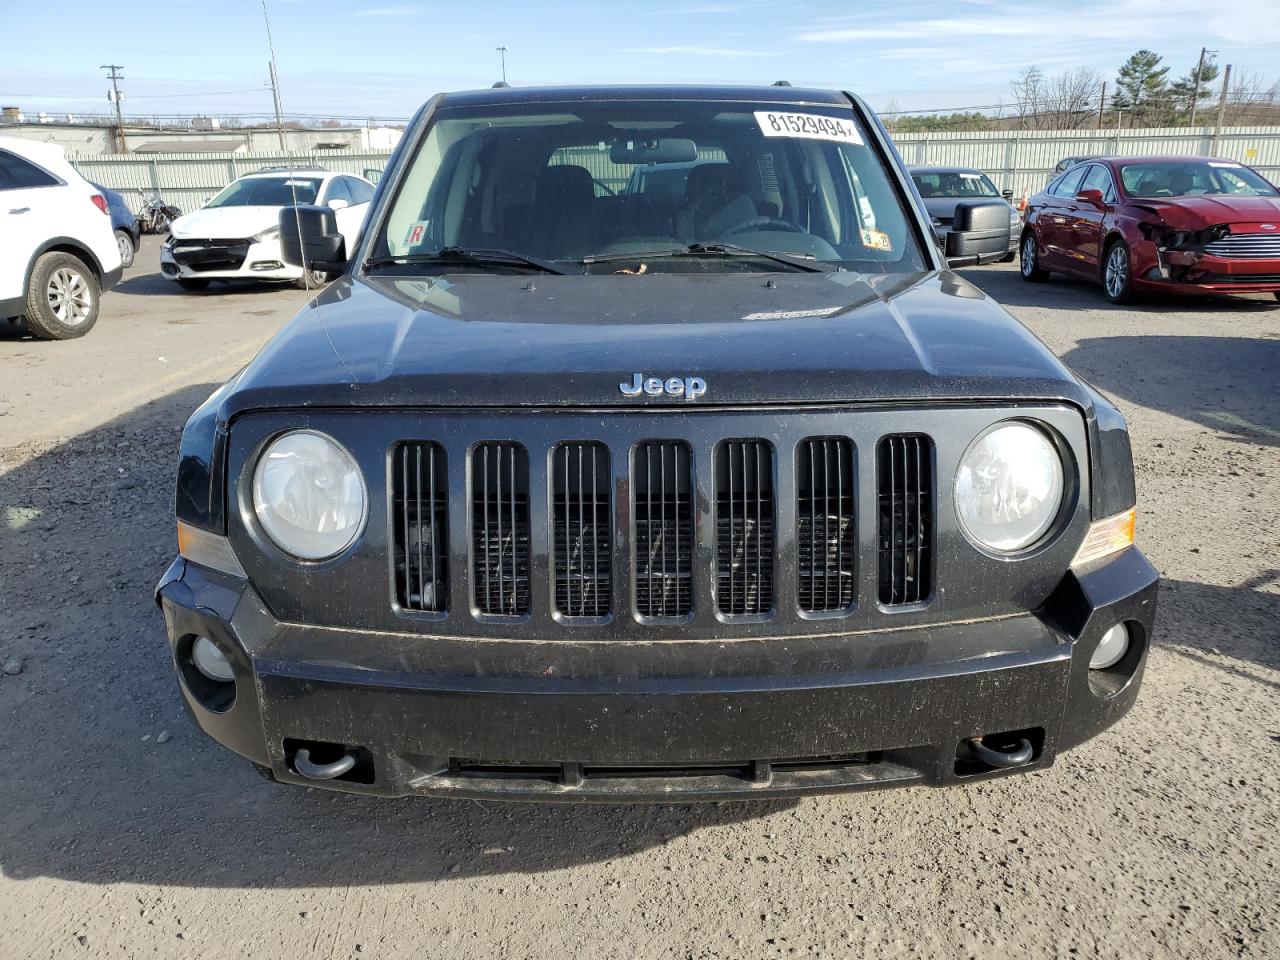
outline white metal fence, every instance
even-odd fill
[[[961,165],[984,170],[1001,189],[1012,188],[1018,197],[1039,190],[1046,182],[1055,164],[1063,157],[1085,155],[1215,155],[1248,163],[1275,181],[1280,180],[1280,127],[1226,128],[1215,138],[1211,128],[1166,128],[1119,130],[957,132],[898,134],[894,139],[907,164]],[[306,153],[269,153],[134,155],[83,155],[69,158],[87,179],[123,193],[132,208],[139,209],[145,197],[155,193],[186,211],[194,210],[234,178],[266,166],[315,163],[327,169],[364,175],[382,172],[390,152],[315,151]]]
[[[1057,161],[1069,156],[1211,155],[1239,161],[1257,169],[1274,182],[1280,181],[1280,126],[1226,128],[1215,138],[1212,128],[1161,128],[1117,130],[1022,131],[921,133],[898,134],[893,139],[906,163],[913,165],[953,165],[977,168],[988,174],[1001,189],[1011,188],[1018,197],[1036,192],[1045,185]]]
[[[121,193],[132,210],[138,211],[147,197],[157,193],[167,202],[187,212],[197,209],[230,182],[240,176],[269,166],[316,165],[330,171],[352,173],[376,180],[389,159],[389,151],[349,152],[316,151],[304,153],[238,153],[216,154],[203,153],[150,155],[129,154],[68,156],[85,179]]]

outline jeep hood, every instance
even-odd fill
[[[976,287],[951,272],[871,276],[845,272],[822,274],[745,274],[616,276],[492,275],[342,278],[330,286],[271,340],[224,394],[223,418],[244,410],[314,406],[433,406],[460,407],[565,406],[690,406],[807,403],[1063,399],[1088,408],[1088,395],[1064,365],[1037,339]],[[698,376],[707,382],[706,394],[695,403],[670,397],[624,396],[618,386],[636,373],[659,377]]]

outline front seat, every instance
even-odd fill
[[[569,259],[589,253],[593,234],[594,180],[587,169],[574,165],[551,165],[541,171],[535,184],[531,230],[532,252],[550,259]]]
[[[751,221],[758,216],[757,208],[742,186],[738,172],[727,163],[710,163],[690,169],[686,186],[685,203],[677,218],[677,228],[681,239],[687,242],[703,242],[718,239],[726,229]]]

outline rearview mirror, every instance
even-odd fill
[[[946,237],[945,254],[950,265],[962,265],[991,262],[1008,254],[1010,243],[1010,205],[1001,199],[960,201],[956,206],[952,226]]]
[[[334,210],[326,206],[301,205],[282,209],[278,218],[282,260],[291,265],[329,272],[339,272],[346,269],[347,261],[344,236],[339,232]]]
[[[616,164],[642,164],[691,162],[697,159],[696,145],[693,140],[685,138],[662,138],[651,140],[618,139],[612,142],[610,149],[610,160]]]
[[[1077,192],[1076,199],[1078,202],[1090,204],[1096,207],[1101,207],[1105,205],[1102,191],[1098,189],[1084,189]]]

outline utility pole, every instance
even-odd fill
[[[1214,132],[1211,142],[1210,155],[1216,155],[1218,142],[1224,120],[1229,88],[1229,84],[1232,67],[1229,63],[1225,68],[1224,73]]]
[[[505,84],[507,81],[507,77],[505,67],[505,54],[508,50],[507,45],[500,45],[495,49],[500,53],[501,63],[502,82]]]
[[[1106,98],[1107,82],[1103,81],[1100,95],[1098,117],[1098,126],[1100,130],[1103,127]]]
[[[1210,51],[1202,47],[1195,74],[1192,99],[1190,113],[1190,126],[1194,126],[1196,118],[1201,82],[1202,73],[1207,52],[1217,54],[1216,50]]]
[[[276,124],[280,148],[283,152],[286,148],[281,101],[279,91],[278,80],[274,60],[269,62],[269,75],[272,92]]]
[[[123,67],[119,65],[101,65],[101,69],[108,70],[108,77],[112,83],[112,93],[109,99],[114,101],[117,119],[116,132],[117,145],[120,153],[128,153],[125,137],[122,115],[121,95],[118,82],[123,79],[122,73]]]

